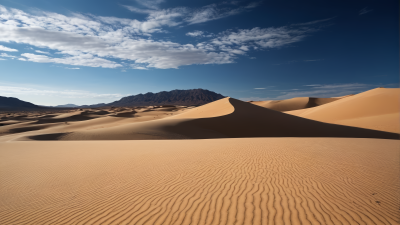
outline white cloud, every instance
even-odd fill
[[[185,34],[188,36],[196,37],[199,36],[203,36],[204,32],[202,31],[192,31],[194,32],[189,32]]]
[[[17,96],[26,95],[49,96],[53,96],[67,98],[96,98],[115,99],[119,99],[123,97],[124,97],[124,95],[118,94],[102,94],[85,91],[79,90],[62,90],[40,89],[23,87],[13,86],[6,86],[0,85],[0,96]]]
[[[1,52],[0,57],[12,58],[16,58],[16,56],[9,55],[6,53],[2,53]]]
[[[35,52],[43,54],[49,54],[51,53],[39,50],[35,50]]]
[[[134,69],[145,70],[149,69],[143,66],[133,65],[132,65],[130,66]]]
[[[25,57],[27,61],[29,61],[41,63],[55,63],[71,65],[82,66],[98,67],[109,68],[114,68],[121,67],[123,66],[119,64],[102,58],[94,57],[93,55],[89,54],[81,54],[77,56],[68,57],[60,58],[53,58],[43,55],[37,55],[29,53],[23,53],[25,54],[21,54],[21,56]]]
[[[303,40],[307,35],[316,29],[305,27],[296,28],[284,26],[286,27],[270,28],[264,28],[242,29],[236,32],[232,31],[223,32],[216,38],[215,38],[210,42],[219,47],[220,49],[231,53],[238,54],[244,54],[251,49],[259,49],[276,48],[291,44]]]
[[[372,11],[374,10],[370,9],[367,9],[367,7],[364,8],[359,11],[359,15],[363,15]]]
[[[203,31],[195,30],[196,31],[186,33],[186,36],[196,37],[200,37],[202,38],[206,37],[211,38],[209,37],[214,37],[216,36],[212,33],[207,32]]]
[[[9,48],[2,45],[0,45],[0,51],[5,51],[14,52],[18,52],[18,50],[16,49]]]
[[[139,65],[131,68],[140,69],[157,68],[161,69],[176,68],[187,65],[202,64],[218,64],[233,63],[238,55],[245,55],[249,50],[280,47],[301,40],[314,29],[303,27],[257,28],[223,32],[218,35],[214,35],[214,39],[196,44],[183,44],[167,41],[151,39],[151,33],[158,32],[165,32],[164,28],[183,24],[190,16],[191,11],[185,8],[159,9],[155,7],[149,8],[144,1],[140,1],[143,6],[148,7],[149,14],[146,20],[142,21],[112,17],[101,17],[90,15],[75,14],[69,17],[55,13],[43,12],[37,12],[33,15],[19,10],[6,8],[0,5],[0,41],[3,42],[24,44],[56,51],[57,57],[27,53],[23,53],[18,59],[22,61],[30,61],[40,63],[55,63],[76,66],[81,66],[128,69],[130,64]],[[235,10],[226,10],[218,11],[218,13],[233,13]],[[209,37],[213,35],[200,31],[197,34]],[[216,9],[217,5],[211,5],[202,9]],[[37,50],[38,53],[46,54],[45,52]],[[163,1],[153,1],[158,4]]]
[[[70,68],[66,67],[65,69],[77,70],[81,69],[76,67],[74,68]]]

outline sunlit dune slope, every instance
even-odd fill
[[[356,95],[347,97],[331,103],[313,108],[286,112],[288,114],[319,121],[358,127],[396,133],[400,133],[400,113],[400,88],[377,88]]]
[[[225,98],[200,107],[189,110],[181,114],[163,119],[129,124],[108,128],[85,131],[47,134],[48,135],[37,135],[19,139],[20,140],[107,140],[134,140],[157,139],[182,139],[227,138],[250,137],[348,137],[397,139],[398,135],[393,133],[383,132],[359,128],[323,123],[294,116],[261,107],[234,99],[230,98]]]
[[[142,108],[144,109],[115,108],[100,110],[89,110],[83,111],[79,110],[66,113],[51,114],[48,116],[37,116],[32,120],[27,120],[23,119],[17,120],[4,120],[0,125],[0,141],[9,141],[18,138],[22,136],[37,135],[52,133],[59,133],[85,131],[90,130],[107,128],[115,126],[159,119],[182,113],[187,108],[183,107],[168,107],[163,110]]]
[[[299,98],[295,98],[283,100],[279,100],[259,101],[254,101],[250,103],[266,108],[278,111],[287,111],[296,110],[314,107],[332,102],[337,100],[341,98],[323,98],[301,97],[297,97]]]
[[[0,144],[0,225],[21,224],[92,224],[119,224],[178,225],[195,224],[206,225],[236,224],[240,225],[283,224],[318,224],[325,225],[380,224],[393,225],[399,222],[399,144],[397,140],[336,138],[240,138],[234,139],[133,141],[9,142]]]

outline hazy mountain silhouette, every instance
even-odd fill
[[[151,93],[141,94],[130,96],[124,97],[121,99],[108,104],[102,103],[91,105],[82,105],[80,106],[73,104],[58,105],[54,107],[48,106],[40,106],[11,97],[4,97],[0,96],[0,110],[4,111],[13,110],[35,110],[57,108],[87,108],[108,107],[112,106],[117,107],[146,106],[176,105],[190,106],[191,105],[201,105],[221,99],[226,97],[222,95],[208,90],[200,89],[193,89],[189,90],[173,90],[168,92],[164,91],[156,93]]]
[[[124,97],[117,101],[105,105],[107,106],[122,107],[137,106],[146,106],[175,105],[183,105],[187,106],[192,105],[200,105],[215,101],[224,98],[225,96],[208,90],[200,89],[192,89],[190,90],[173,90],[168,92],[164,91],[156,93],[151,93],[141,94],[130,96]]]
[[[0,110],[29,110],[40,109],[43,107],[27,102],[23,101],[17,98],[11,97],[6,97],[0,96]]]
[[[71,108],[80,107],[78,105],[72,104],[67,104],[63,105],[58,105],[53,107],[62,108]]]

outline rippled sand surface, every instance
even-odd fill
[[[397,224],[399,217],[399,140],[341,138],[239,138],[235,139],[132,141],[84,141],[16,142],[0,143],[0,224]]]

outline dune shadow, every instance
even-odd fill
[[[74,116],[73,116],[65,118],[41,118],[37,120],[34,124],[44,124],[49,123],[66,122],[73,122],[84,121],[94,119],[97,117],[90,117],[78,115]]]
[[[217,108],[223,104],[231,104],[234,108],[233,112],[222,116],[202,118],[192,118],[166,119],[149,121],[127,124],[116,127],[78,132],[41,135],[30,137],[33,140],[125,140],[186,139],[208,139],[231,138],[272,137],[321,137],[344,138],[358,138],[399,139],[399,134],[348,126],[326,123],[303,118],[272,110],[230,98],[224,103],[216,103]]]
[[[28,139],[35,140],[42,140],[40,141],[49,140],[57,140],[62,139],[60,138],[70,133],[52,133],[50,134],[46,134],[31,136],[27,137]]]
[[[14,134],[15,133],[19,133],[33,131],[49,128],[47,127],[51,127],[51,125],[40,125],[38,126],[32,126],[22,127],[18,128],[10,129],[8,133]]]
[[[229,100],[235,109],[233,113],[219,117],[201,118],[183,122],[180,126],[191,127],[197,127],[208,130],[214,131],[232,138],[251,137],[337,137],[360,138],[399,139],[400,134],[348,126],[326,123],[303,118],[268,109],[249,103],[230,98]],[[180,132],[180,129],[170,128],[174,132]]]

